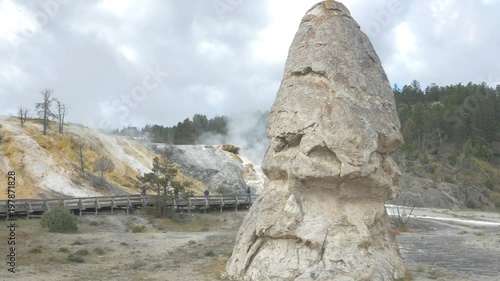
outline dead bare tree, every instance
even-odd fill
[[[412,213],[415,207],[416,206],[409,207],[409,213],[407,213],[407,208],[396,205],[396,209],[393,207],[389,209],[391,213],[391,216],[393,219],[394,226],[402,231],[408,231],[408,224],[410,220],[412,217]]]
[[[84,159],[83,152],[83,147],[81,144],[79,147],[79,154],[81,170],[82,176],[85,176]]]
[[[85,168],[84,164],[85,164],[83,151],[84,145],[84,141],[82,140],[78,140],[80,141],[75,140],[76,148],[78,151],[80,163],[80,170],[82,177],[85,177]]]
[[[42,120],[43,126],[43,133],[45,136],[49,127],[49,118],[54,117],[54,115],[51,110],[51,105],[54,100],[52,96],[53,92],[53,90],[49,89],[45,89],[39,92],[42,94],[43,100],[41,103],[36,103],[35,105],[36,111],[38,115]]]
[[[57,114],[56,112],[55,117],[58,121],[59,127],[59,133],[63,133],[63,129],[65,116],[66,116],[68,111],[66,106],[60,101],[56,99],[54,99],[57,105]]]
[[[108,158],[103,156],[95,161],[94,164],[94,171],[98,172],[101,181],[101,185],[104,181],[104,173],[107,172],[111,172],[114,170],[115,166],[111,159]]]
[[[21,126],[24,126],[24,122],[25,123],[27,119],[27,115],[29,111],[28,109],[24,108],[21,106],[18,109],[18,117],[20,118]]]

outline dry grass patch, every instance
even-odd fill
[[[152,224],[156,229],[164,231],[183,232],[204,232],[209,231],[213,226],[214,228],[214,223],[217,224],[219,223],[215,220],[211,219],[204,220],[197,217],[195,218],[189,218],[185,220],[179,221],[181,220],[175,220],[168,218],[155,218],[157,217],[149,219]]]

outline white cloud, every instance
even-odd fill
[[[425,67],[425,63],[418,59],[420,51],[417,45],[417,40],[408,23],[407,22],[403,22],[395,28],[396,39],[395,42],[397,46],[397,53],[394,54],[394,59],[399,62],[404,64],[411,73],[416,74],[423,70]]]
[[[130,62],[136,63],[138,58],[136,51],[131,48],[126,46],[123,46],[119,48],[119,50],[124,57]]]
[[[288,49],[291,44],[299,25],[301,19],[305,14],[308,9],[318,2],[317,0],[307,0],[294,2],[281,0],[268,0],[268,6],[272,19],[272,23],[265,29],[259,32],[259,40],[252,43],[252,52],[254,58],[262,61],[284,63],[287,57]]]
[[[54,89],[55,95],[71,107],[68,121],[92,124],[89,120],[112,115],[113,103],[144,80],[144,66],[159,65],[162,71],[169,73],[169,78],[162,83],[141,102],[127,112],[123,111],[119,123],[172,125],[196,113],[212,116],[240,111],[247,108],[265,111],[269,109],[279,87],[289,47],[305,12],[320,0],[243,0],[220,18],[210,1],[183,0],[67,1],[45,21],[36,21],[44,10],[42,4],[50,1],[0,0],[0,94],[2,98],[8,94],[10,106],[0,102],[0,114],[20,105],[33,106],[39,99],[38,91],[46,87]],[[377,32],[367,32],[385,68],[390,81],[405,84],[416,78],[425,86],[432,82],[443,84],[485,80],[494,82],[500,80],[498,17],[500,10],[497,0],[371,0],[343,0],[364,32],[377,23]],[[12,36],[31,30],[36,33],[20,48],[11,48]],[[394,3],[399,4],[401,9],[387,17]]]
[[[123,17],[124,16],[132,11],[133,5],[133,1],[129,0],[102,0],[98,7],[111,13],[117,16]]]
[[[34,23],[33,25],[33,20],[28,17],[25,12],[18,7],[10,0],[5,0],[0,2],[0,39],[3,39],[13,44],[17,39],[18,41],[22,33],[29,29],[30,32],[35,32],[38,28]]]

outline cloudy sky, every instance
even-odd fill
[[[39,91],[45,88],[53,89],[55,96],[69,107],[68,121],[104,128],[151,124],[173,125],[198,112],[208,116],[237,114],[241,111],[270,109],[280,82],[288,49],[302,16],[318,0],[89,0],[85,1],[53,0],[0,0],[0,115],[14,114],[19,106],[28,107],[33,115],[35,103],[41,101]],[[443,85],[462,82],[486,82],[492,85],[500,82],[500,20],[500,0],[342,0],[372,41],[383,63],[391,83],[406,84],[418,79],[424,87],[432,83]]]

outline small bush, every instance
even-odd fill
[[[189,245],[193,245],[197,243],[196,242],[195,240],[189,240],[188,243]]]
[[[405,275],[403,278],[397,280],[400,281],[413,281],[414,279],[413,272],[411,270],[407,269],[406,268]]]
[[[75,251],[75,255],[83,256],[87,256],[89,253],[89,251],[85,249],[82,249],[78,250],[76,253]]]
[[[101,256],[105,254],[106,254],[106,252],[103,248],[99,247],[97,248],[95,248],[94,251],[97,255],[101,255]]]
[[[91,226],[98,226],[99,224],[100,223],[96,221],[92,221],[88,224]]]
[[[454,166],[458,163],[458,156],[459,155],[455,154],[453,155],[452,155],[448,157],[448,161],[449,165]]]
[[[494,192],[492,193],[492,197],[491,199],[494,205],[498,208],[500,208],[500,193],[496,192]]]
[[[60,252],[65,253],[69,253],[69,249],[64,247],[62,247],[57,250]]]
[[[216,254],[213,250],[209,250],[203,254],[207,257],[211,257],[216,256]]]
[[[434,174],[436,172],[436,168],[433,166],[426,166],[425,169],[427,173]]]
[[[42,246],[37,246],[33,248],[28,251],[30,253],[41,253],[43,249]]]
[[[489,178],[483,183],[488,189],[493,190],[494,190],[495,186],[493,182],[492,182],[490,178]]]
[[[425,266],[423,264],[419,264],[416,269],[417,272],[421,272],[419,273],[425,272]]]
[[[145,225],[134,225],[131,230],[133,233],[137,233],[144,232],[145,230]]]
[[[78,241],[73,242],[72,246],[73,245],[83,245],[84,243],[80,241],[76,240]]]
[[[448,276],[447,275],[446,273],[441,271],[437,269],[436,269],[429,271],[428,276],[429,278],[434,280],[437,279],[444,277]]]
[[[476,208],[476,206],[474,202],[470,200],[468,200],[467,202],[466,200],[465,206],[468,208],[472,209]]]
[[[49,229],[49,232],[66,233],[70,233],[78,231],[77,219],[67,208],[58,207],[51,211],[44,213],[41,218],[40,222],[42,227]]]
[[[77,255],[69,254],[67,260],[71,262],[78,263],[84,263],[84,258],[81,256]]]

